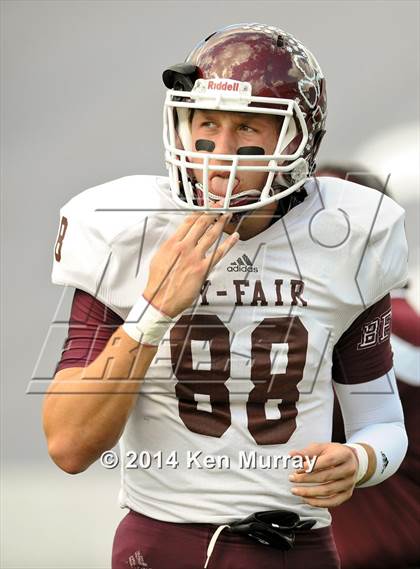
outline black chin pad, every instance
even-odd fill
[[[215,148],[215,143],[212,141],[204,139],[200,139],[196,141],[195,146],[196,151],[200,151],[213,152]]]
[[[263,148],[255,146],[245,146],[237,149],[237,154],[240,155],[263,155],[265,154],[265,150]]]

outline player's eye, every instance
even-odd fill
[[[203,121],[200,125],[201,127],[206,128],[212,128],[217,125],[212,121]]]
[[[239,128],[243,131],[249,133],[257,132],[256,131],[256,129],[251,126],[247,124],[241,124]]]

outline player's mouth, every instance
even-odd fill
[[[229,173],[227,172],[225,173],[214,173],[210,175],[209,184],[209,189],[211,193],[216,196],[224,197],[226,194],[229,182]],[[234,182],[232,191],[232,195],[234,194],[240,183],[240,181],[236,176]]]
[[[207,195],[210,203],[222,203],[223,199],[226,195],[229,182],[229,172],[211,172],[209,178]],[[239,178],[235,177],[231,195],[229,203],[229,207],[238,207],[251,204],[257,202],[261,194],[261,192],[257,190],[240,190],[241,181]],[[204,205],[203,186],[201,182],[196,182],[196,188],[198,203],[200,205]]]
[[[249,191],[239,193],[236,199],[233,195],[230,200],[229,207],[236,207],[251,204],[257,202],[260,196],[260,192],[255,190],[247,190]],[[209,203],[219,204],[223,204],[223,197],[208,192]],[[198,205],[204,205],[203,189],[199,183],[196,188],[198,203]]]
[[[213,201],[218,201],[226,195],[229,179],[229,172],[215,172],[210,174],[209,185],[209,198]],[[236,207],[250,204],[256,202],[260,195],[260,191],[254,190],[240,191],[240,180],[236,176],[230,199],[230,207]]]

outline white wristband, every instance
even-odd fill
[[[172,318],[162,313],[153,306],[142,296],[140,298],[132,308],[129,313],[125,322],[122,327],[127,334],[136,341],[142,344],[158,346],[172,322]]]
[[[369,458],[368,454],[366,450],[362,445],[355,443],[345,443],[346,446],[353,448],[356,452],[358,459],[358,470],[356,478],[356,484],[365,476],[368,469]]]

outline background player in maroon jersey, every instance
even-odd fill
[[[332,510],[334,535],[343,569],[402,569],[406,567],[420,566],[420,454],[420,435],[418,414],[420,407],[420,375],[419,360],[420,338],[420,316],[406,298],[408,287],[391,292],[392,306],[392,335],[391,340],[394,356],[394,368],[396,373],[398,388],[404,411],[405,423],[409,442],[407,454],[397,473],[380,485],[355,491],[351,500]],[[347,165],[332,163],[319,166],[316,175],[337,177],[367,186],[389,194],[389,190],[374,173],[357,164]],[[339,406],[336,399],[334,409],[333,441],[345,442],[343,422]]]

